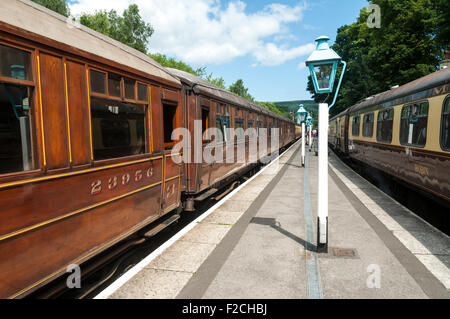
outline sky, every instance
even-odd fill
[[[70,0],[69,4],[72,15],[76,16],[82,13],[92,13],[101,9],[109,10],[114,9],[120,14],[132,3],[139,5],[141,17],[156,30],[148,42],[148,47],[152,53],[158,52],[185,62],[194,67],[206,67],[207,74],[212,73],[214,77],[223,77],[227,86],[242,78],[249,92],[256,100],[273,102],[310,99],[310,94],[306,89],[308,71],[303,63],[315,48],[315,39],[322,35],[330,36],[330,45],[334,43],[338,27],[355,22],[361,9],[369,4],[366,0],[230,0]]]

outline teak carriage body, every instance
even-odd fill
[[[175,76],[144,54],[82,26],[74,26],[61,16],[27,0],[0,1],[0,141],[2,148],[0,155],[0,298],[22,297],[65,273],[68,265],[80,264],[129,236],[145,226],[163,220],[165,215],[182,207],[185,194],[195,194],[212,187],[239,170],[245,170],[252,163],[214,164],[179,164],[178,156],[171,151],[177,142],[170,139],[172,129],[185,127],[191,129],[190,123],[195,119],[202,120],[201,107],[209,108],[208,119],[203,118],[209,126],[216,121],[215,104],[220,103],[234,112],[238,108],[244,122],[253,117],[261,117],[263,123],[282,128],[280,148],[294,141],[294,123],[253,105],[254,110],[242,99],[236,97],[220,98],[217,88],[209,88],[210,92],[194,93]]]
[[[353,106],[330,120],[329,141],[332,147],[351,158],[382,171],[413,188],[420,190],[435,199],[450,207],[450,69],[446,68],[399,87],[367,99]]]
[[[190,131],[191,158],[195,158],[195,120],[198,124],[202,123],[202,129],[197,134],[202,136],[202,145],[196,149],[200,154],[214,154],[213,148],[217,148],[216,144],[212,143],[206,132],[207,129],[216,128],[224,134],[223,142],[219,143],[224,159],[223,163],[214,162],[209,164],[205,162],[188,164],[186,191],[187,195],[193,195],[227,181],[234,174],[245,169],[250,169],[257,164],[257,160],[279,149],[284,147],[295,139],[295,123],[271,112],[256,104],[217,87],[202,79],[186,72],[174,69],[167,69],[171,74],[179,78],[183,85],[183,96],[186,107],[186,128]],[[249,134],[236,134],[236,138],[226,136],[222,128],[224,126],[228,128],[241,129]],[[251,142],[258,150],[265,149],[255,158],[249,155]],[[277,145],[271,145],[272,129],[278,128]],[[261,133],[267,137],[262,140],[267,143],[266,147],[259,145]],[[238,158],[239,149],[246,150],[241,159]],[[247,130],[254,129],[254,135]]]

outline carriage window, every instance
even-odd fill
[[[33,113],[31,109],[33,103],[31,100],[34,88],[9,84],[7,83],[0,83],[0,174],[10,173],[31,170],[36,168],[36,162],[33,149]]]
[[[236,119],[235,122],[235,134],[237,138],[237,140],[240,140],[244,138],[244,121],[241,119]]]
[[[147,145],[145,129],[146,113],[146,105],[135,104],[97,98],[92,98],[91,102],[92,126],[92,133],[94,156],[94,160],[100,160],[142,154],[146,153],[146,145]]]
[[[172,135],[173,131],[176,127],[176,117],[177,105],[167,104],[163,104],[163,115],[164,137],[164,143],[173,143],[172,139]]]
[[[390,143],[392,142],[393,123],[394,111],[393,109],[388,109],[390,110],[379,111],[378,115],[377,124],[377,141],[381,142]]]
[[[135,94],[135,87],[136,81],[130,79],[124,78],[125,97],[127,99],[134,100],[136,99]]]
[[[105,94],[106,96],[106,73],[101,72],[93,70],[90,70],[90,75],[91,91],[96,93]]]
[[[373,135],[374,117],[374,113],[372,113],[364,115],[363,122],[363,136],[366,137],[372,137]]]
[[[250,129],[249,134],[249,138],[253,138],[254,136],[254,131],[255,131],[253,126],[254,124],[253,120],[250,120],[249,122],[248,120],[247,129]]]
[[[352,120],[352,135],[355,136],[359,136],[360,132],[360,116],[354,116]]]
[[[261,134],[261,122],[258,121],[257,124],[257,135],[260,136]]]
[[[441,138],[441,145],[444,150],[449,151],[450,151],[450,97],[449,97],[445,100],[444,104],[442,116]]]
[[[144,84],[138,83],[138,100],[141,101],[148,101],[148,86]]]
[[[202,108],[202,135],[204,140],[206,140],[208,139],[206,135],[205,137],[206,130],[208,129],[209,123],[209,109]]]
[[[229,130],[228,130],[230,127],[229,121],[229,117],[221,116],[216,116],[216,127],[222,134],[223,140],[221,141],[228,141],[229,139]],[[219,139],[218,142],[220,142]]]
[[[400,143],[403,145],[413,145],[419,147],[424,147],[426,143],[427,132],[428,110],[428,102],[422,102],[409,105],[405,105],[402,110],[401,116],[400,133]]]
[[[108,74],[108,94],[111,96],[117,97],[121,97],[121,76],[113,74]]]
[[[32,80],[31,59],[31,53],[21,50],[3,45],[0,44],[0,75],[16,79],[23,80]]]

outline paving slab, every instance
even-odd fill
[[[307,151],[307,169],[300,166],[300,143],[297,143],[276,162],[230,198],[160,255],[152,261],[138,274],[113,294],[110,298],[185,298],[242,299],[365,298],[385,298],[389,299],[412,298],[448,298],[450,286],[450,239],[373,186],[339,160],[334,154],[330,153],[329,202],[329,254],[319,254],[315,252],[317,208],[317,157]],[[340,257],[333,254],[334,248],[354,252],[354,255]]]

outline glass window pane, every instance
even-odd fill
[[[366,137],[372,137],[373,135],[373,126],[374,120],[373,122],[374,116],[373,112],[372,114],[368,114],[364,115],[363,122],[363,136]]]
[[[236,119],[235,122],[235,133],[238,140],[244,138],[244,124],[243,120],[239,119]]]
[[[352,135],[355,136],[359,136],[360,126],[360,116],[358,116],[353,118],[352,129]]]
[[[31,107],[33,104],[31,100],[33,88],[0,83],[0,174],[10,173],[31,170],[36,168],[36,161],[33,148],[33,114]]]
[[[94,92],[102,94],[106,94],[106,73],[90,70],[90,76],[91,88],[92,92]]]
[[[147,85],[138,83],[138,100],[143,101],[148,101],[148,87]]]
[[[393,116],[394,112],[393,109],[389,109],[391,110],[380,111],[378,114],[377,129],[377,141],[388,143],[392,142],[393,120]]]
[[[402,109],[402,117],[400,129],[400,140],[401,144],[408,145],[412,145],[420,147],[424,147],[426,143],[427,130],[428,112],[428,102],[422,102],[424,103],[407,105]]]
[[[94,160],[100,160],[142,154],[146,153],[146,137],[145,130],[146,106],[129,103],[123,103],[118,101],[95,98],[92,98],[91,103],[92,125],[92,134],[94,153]]]
[[[135,87],[136,81],[129,79],[125,78],[124,80],[125,92],[125,98],[128,99],[134,100],[136,99],[135,94]]]
[[[177,107],[174,105],[164,104],[163,107],[163,115],[164,137],[164,143],[172,143],[172,133],[173,131],[176,127],[176,113]]]
[[[108,74],[108,92],[110,96],[119,97],[121,97],[121,91],[120,86],[121,80],[121,76],[113,74]]]
[[[317,82],[318,88],[321,89],[326,89],[330,87],[330,82],[332,71],[333,64],[322,64],[324,65],[315,66],[314,68],[314,72]]]
[[[446,114],[450,113],[450,98],[447,98],[444,108],[443,113]]]
[[[21,50],[0,44],[0,74],[3,76],[21,80],[28,80],[32,81],[31,57],[31,53]]]
[[[217,130],[221,132],[223,137],[223,128],[222,123],[220,117],[217,117],[216,120],[216,126]]]
[[[447,151],[450,150],[450,98],[447,98],[447,99],[443,108],[442,124],[441,139],[442,148]]]

